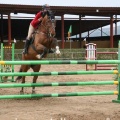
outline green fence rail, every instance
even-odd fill
[[[20,87],[44,87],[48,86],[46,87],[51,86],[80,86],[95,85],[115,85],[113,84],[118,85],[118,81],[91,81],[89,82],[59,82],[45,83],[27,83],[23,84],[19,83],[18,85],[18,83],[10,84],[0,84],[0,88],[12,88],[15,87],[13,88]]]
[[[0,99],[17,99],[30,98],[34,98],[49,97],[69,97],[73,96],[71,97],[76,96],[85,96],[100,95],[118,95],[118,91],[104,91],[100,92],[80,92],[66,93],[59,93],[45,94],[31,94],[17,95],[2,95],[1,94]]]

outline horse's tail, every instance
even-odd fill
[[[19,76],[14,80],[16,81],[20,80],[22,77],[23,76]],[[19,72],[22,72],[22,68],[20,66]]]

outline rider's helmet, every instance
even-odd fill
[[[42,7],[43,12],[45,10],[47,10],[45,11],[50,10],[50,6],[48,4],[44,4]]]

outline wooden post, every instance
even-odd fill
[[[112,49],[114,45],[113,44],[113,16],[111,16],[110,21],[110,46]]]
[[[62,20],[61,24],[63,25],[61,25],[62,27],[61,31],[62,35],[62,49],[64,49],[64,15],[61,16],[61,22]]]
[[[8,43],[10,46],[11,42],[11,21],[10,12],[8,15]]]

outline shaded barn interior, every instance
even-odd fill
[[[56,31],[56,37],[61,43],[60,42],[61,46],[65,41],[65,45],[68,41],[67,42],[68,31],[71,24],[72,26],[72,35],[80,34],[78,35],[81,37],[77,38],[74,38],[72,42],[76,42],[76,40],[81,43],[76,43],[78,46],[75,47],[81,48],[83,43],[83,39],[81,35],[82,33],[87,32],[89,33],[90,30],[96,29],[103,26],[112,24],[111,23],[111,21],[114,23],[118,22],[120,20],[115,16],[120,15],[120,8],[118,7],[85,7],[79,6],[81,7],[71,6],[50,6],[51,9],[54,13],[55,11],[55,16],[61,16],[61,20],[57,20]],[[23,40],[26,38],[29,25],[29,24],[31,20],[29,19],[6,19],[2,18],[4,19],[0,19],[1,38],[1,39],[8,40],[16,38],[16,40]],[[8,15],[10,18],[10,13],[15,13],[13,14],[21,13],[36,14],[42,7],[43,6],[31,5],[23,5],[5,4],[0,4],[0,8],[1,18],[3,14],[4,15]],[[119,39],[119,38],[118,34],[114,36],[102,37],[103,36],[95,37],[93,38],[88,35],[87,40],[87,42],[96,41],[94,42],[104,41],[108,40],[108,43],[114,40],[114,47],[117,47],[115,42]],[[79,19],[75,20],[76,19],[66,20],[64,17],[65,14],[75,15],[79,15]],[[103,20],[97,19],[86,19],[85,16],[91,16],[91,18],[94,16],[94,18],[99,16],[100,17],[107,17],[107,19]],[[112,47],[110,44],[109,44],[105,47]],[[9,27],[8,23],[11,24],[11,28]],[[11,30],[11,31],[8,30],[12,29]]]

